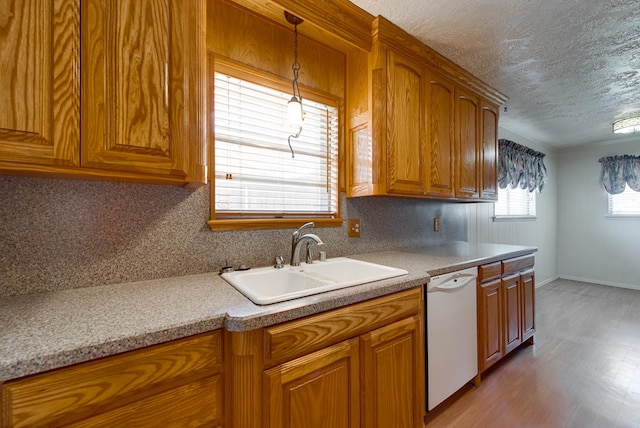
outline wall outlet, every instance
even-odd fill
[[[433,231],[435,232],[439,232],[440,230],[440,221],[439,217],[434,217],[433,222]]]
[[[351,237],[360,237],[360,229],[361,231],[360,219],[349,219],[348,222],[348,236]]]

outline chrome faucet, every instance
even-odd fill
[[[316,235],[311,233],[307,233],[303,235],[300,234],[305,229],[316,225],[312,222],[308,222],[293,232],[292,239],[292,249],[290,265],[293,266],[300,266],[300,256],[301,246],[304,241],[308,241],[307,250],[307,263],[312,262],[311,251],[312,240],[318,245],[322,245],[325,243]]]

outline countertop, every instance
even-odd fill
[[[460,242],[451,244],[354,255],[348,257],[405,269],[408,275],[265,306],[255,305],[222,279],[217,273],[209,273],[170,278],[0,298],[0,382],[213,330],[223,327],[230,331],[244,331],[267,326],[423,285],[432,276],[537,251],[535,247],[494,244],[473,244]]]

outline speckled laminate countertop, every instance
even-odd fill
[[[36,294],[16,296],[0,299],[0,382],[180,338],[221,328],[233,331],[243,331],[267,326],[422,285],[432,276],[536,251],[535,247],[494,244],[469,244],[465,242],[436,246],[349,256],[356,259],[407,269],[408,275],[266,306],[255,305],[214,273]]]

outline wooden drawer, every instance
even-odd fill
[[[529,268],[533,267],[535,259],[533,254],[523,256],[509,259],[502,262],[502,271],[503,275],[512,273]]]
[[[265,356],[265,365],[269,367],[345,340],[418,313],[422,307],[421,302],[422,286],[390,295],[303,318],[264,329]]]
[[[495,278],[499,278],[502,273],[502,266],[500,261],[492,263],[483,265],[478,267],[478,279],[481,283]]]
[[[161,408],[169,410],[169,405],[188,408],[196,404],[187,402],[190,394],[209,403],[217,403],[217,412],[221,413],[221,398],[214,397],[221,394],[221,379],[214,376],[222,372],[222,336],[220,330],[211,333],[203,334],[68,367],[7,382],[2,385],[3,415],[1,427],[43,426],[65,426],[104,413],[116,415],[121,407],[132,406],[136,411],[128,410],[130,415],[143,418],[157,413],[160,418]],[[123,420],[121,415],[110,419],[108,415],[103,423]],[[176,395],[182,388],[187,395]]]

